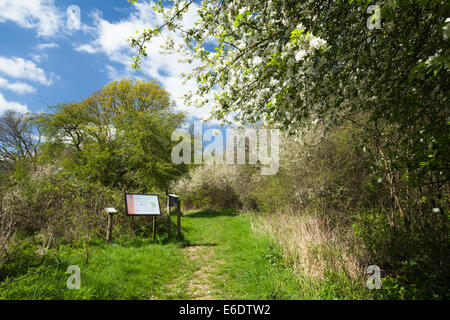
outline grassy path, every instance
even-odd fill
[[[86,265],[82,257],[70,263],[79,265],[81,272],[81,288],[77,290],[70,290],[65,286],[68,276],[65,272],[68,264],[0,289],[0,298],[13,299],[295,299],[300,297],[300,285],[289,269],[277,253],[270,240],[254,233],[251,227],[250,217],[238,215],[234,211],[220,210],[218,211],[202,211],[186,213],[182,220],[184,241],[173,243],[153,243],[149,237],[122,243],[116,243],[108,247],[96,249]]]
[[[189,213],[183,217],[182,222],[186,244],[182,249],[185,265],[181,282],[186,284],[185,288],[186,298],[191,299],[294,299],[300,297],[300,285],[289,268],[285,266],[283,261],[272,244],[270,240],[254,233],[251,227],[251,222],[249,216],[240,216],[230,210],[214,210]],[[177,298],[177,294],[169,294],[168,298]]]

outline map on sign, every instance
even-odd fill
[[[127,216],[128,215],[161,215],[158,195],[150,194],[129,194],[125,194]]]

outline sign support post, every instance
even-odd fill
[[[167,225],[168,237],[170,237],[171,230],[169,229],[171,229],[170,216],[170,204],[169,197],[170,197],[168,194],[167,199]]]
[[[107,244],[109,244],[112,238],[112,230],[113,218],[113,214],[117,213],[117,210],[114,208],[105,208],[106,212],[108,213],[107,230],[106,238]]]
[[[180,237],[182,236],[181,227],[181,204],[179,200],[177,203],[176,209],[177,213],[177,231],[178,237]]]
[[[153,235],[152,233],[153,237],[153,240],[155,240],[155,228],[156,230],[155,225],[156,218],[157,217],[153,216]]]
[[[107,243],[109,244],[111,240],[112,236],[112,214],[108,214],[108,218],[107,235]]]

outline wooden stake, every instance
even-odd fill
[[[108,213],[108,219],[107,234],[106,239],[108,244],[110,243],[112,236],[112,214],[110,213]]]
[[[176,208],[177,214],[177,231],[178,237],[181,237],[182,234],[181,229],[181,203],[178,199]]]
[[[170,212],[169,199],[169,195],[167,195],[167,223],[168,237],[170,237],[170,231],[171,227],[170,218]]]
[[[156,230],[155,225],[156,218],[154,215],[153,217],[153,240],[155,240],[155,228]]]

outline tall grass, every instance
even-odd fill
[[[304,214],[300,215],[288,214],[272,214],[270,215],[257,217],[257,229],[267,232],[280,246],[285,256],[292,260],[294,268],[297,272],[314,279],[324,279],[326,273],[330,272],[338,274],[343,273],[352,279],[359,279],[362,273],[358,258],[352,254],[355,248],[350,248],[346,241],[342,241],[335,230],[328,229],[318,216],[314,214]]]
[[[281,250],[284,259],[290,262],[295,274],[303,284],[304,290],[304,298],[323,299],[332,298],[355,299],[372,297],[371,293],[367,290],[364,277],[364,268],[360,263],[363,250],[355,246],[356,242],[349,233],[344,239],[335,228],[329,229],[319,215],[314,213],[300,214],[286,214],[255,215],[253,227],[256,231],[270,236]]]

